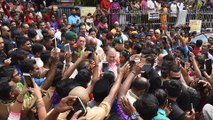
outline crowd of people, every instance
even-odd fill
[[[166,30],[156,29],[130,24],[123,29],[118,21],[114,21],[113,25],[108,25],[108,17],[104,16],[102,9],[97,9],[94,14],[90,14],[82,20],[79,15],[79,9],[73,7],[71,10],[71,15],[64,13],[60,19],[57,13],[57,7],[55,4],[49,5],[44,1],[37,2],[33,0],[21,3],[20,1],[7,2],[3,0],[1,3],[1,26],[0,51],[0,120],[98,120],[205,120],[213,120],[213,72],[212,68],[213,52],[213,39],[211,36],[207,42],[200,40],[192,42],[191,39],[197,36],[197,32],[190,32],[188,26],[173,28]]]

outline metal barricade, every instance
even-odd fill
[[[148,13],[140,10],[135,11],[117,10],[115,11],[111,10],[109,16],[108,15],[109,24],[112,25],[114,21],[115,23],[115,17],[119,21],[122,26],[125,26],[129,24],[137,24],[137,25],[149,27],[154,28],[159,28],[161,24],[160,21],[161,20],[148,20]],[[206,8],[204,8],[199,11],[195,10],[191,11],[188,11],[187,15],[186,22],[189,23],[189,20],[196,20],[194,19],[202,20],[202,27],[205,28],[212,28],[213,26],[213,13],[212,9]],[[71,7],[69,7],[59,6],[58,13],[57,11],[59,19],[61,17],[63,13],[66,13],[68,17],[69,16],[71,15]],[[168,17],[167,19],[169,28],[174,26],[175,24],[177,19],[175,18],[172,19],[170,16],[170,13],[168,13]],[[160,14],[161,16],[161,13]]]

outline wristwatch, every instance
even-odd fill
[[[137,112],[133,112],[131,116],[131,120],[137,120],[138,116],[139,118],[139,113]]]

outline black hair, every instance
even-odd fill
[[[56,90],[60,97],[64,97],[68,96],[69,92],[74,88],[80,85],[76,82],[72,80],[74,79],[72,79],[66,78],[68,79],[61,80],[56,83]]]
[[[29,73],[34,70],[34,66],[32,65],[36,64],[36,61],[31,59],[27,59],[23,61],[22,61],[20,66],[21,68],[22,73]]]
[[[15,51],[11,54],[11,65],[19,65],[21,61],[22,61],[27,58],[28,54],[26,51],[19,49]]]
[[[144,94],[140,99],[136,101],[133,105],[134,106],[141,117],[146,120],[151,120],[155,115],[156,117],[157,113],[159,105],[157,98],[154,95],[150,94]]]
[[[161,107],[163,107],[166,103],[167,98],[167,94],[166,91],[165,91],[162,89],[159,89],[155,90],[154,94],[157,99],[158,99],[159,105]]]
[[[115,75],[114,72],[110,71],[107,71],[103,73],[103,75],[102,79],[105,80],[109,81],[110,85],[112,85],[113,84],[115,79]]]
[[[89,30],[89,34],[92,32],[96,32],[96,29],[94,28],[90,28]]]
[[[20,45],[24,45],[27,41],[32,41],[26,37],[22,36],[16,38],[17,47],[20,48],[22,46]]]
[[[209,104],[213,105],[213,90],[212,88],[209,92],[209,94],[207,98]]]
[[[42,52],[40,56],[41,59],[44,64],[45,64],[49,61],[51,54],[51,52],[47,50],[47,51]]]
[[[11,66],[4,66],[0,67],[0,77],[12,77],[14,73],[15,69],[15,67]]]
[[[145,55],[149,55],[152,54],[152,49],[148,48],[144,49],[140,52]]]
[[[65,37],[66,31],[67,33],[66,29],[62,29],[61,32],[61,37]]]
[[[196,43],[196,47],[201,47],[203,43],[203,41],[201,40],[197,40]]]
[[[207,57],[208,59],[208,52],[203,50],[202,49],[201,54],[203,54],[206,60]]]
[[[24,37],[24,33],[20,30],[16,29],[11,32],[11,36],[16,42],[17,40],[17,38]]]
[[[95,84],[93,89],[93,93],[94,99],[96,102],[100,102],[99,103],[103,101],[105,97],[109,94],[110,89],[110,85],[109,81],[101,79],[102,80],[98,80]]]
[[[151,54],[147,55],[145,55],[146,61],[152,65],[153,66],[155,62],[155,59],[153,55]]]
[[[79,25],[79,29],[81,26],[86,26],[86,24],[84,23],[80,23]]]
[[[200,64],[202,68],[203,66],[205,61],[201,56],[197,55],[196,54],[195,59],[199,64],[199,66]]]
[[[1,78],[0,85],[0,99],[4,101],[10,100],[10,93],[12,89],[12,88],[9,84],[10,77],[1,77],[0,80]]]
[[[122,53],[121,54],[125,59],[127,62],[129,60],[131,53],[129,51],[125,50],[124,50],[120,52]]]
[[[57,68],[56,71],[54,79],[52,85],[53,86],[55,87],[58,82],[61,81],[62,77],[62,70]]]
[[[83,69],[87,69],[87,68],[89,65],[90,64],[89,61],[84,61],[82,62],[81,62],[77,68],[77,71],[79,71]]]
[[[165,56],[164,55],[163,60],[171,61],[174,61],[174,57],[171,55],[169,54]]]
[[[165,88],[169,97],[178,97],[181,93],[182,86],[180,82],[177,80],[170,80],[166,82],[164,82],[164,84]]]
[[[41,44],[39,43],[35,43],[33,44],[32,45],[32,52],[35,56],[37,53],[41,53],[43,51],[43,47],[45,47]]]
[[[180,72],[181,69],[177,66],[175,65],[173,65],[170,70],[170,72]]]
[[[178,46],[176,50],[179,50],[182,54],[184,51],[184,49],[183,48],[179,46],[179,48]]]
[[[88,83],[90,82],[91,78],[91,72],[87,69],[83,69],[77,72],[79,73],[75,76],[74,80],[78,83],[83,87],[86,88]]]
[[[132,89],[139,91],[137,90],[143,90],[148,91],[150,86],[150,84],[147,79],[146,81],[146,78],[138,77],[132,82],[131,86],[131,90]]]
[[[135,49],[137,53],[135,54],[140,54],[142,50],[142,45],[140,44],[134,44],[133,47],[134,51]]]

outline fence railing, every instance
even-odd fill
[[[115,22],[113,21],[119,21],[121,25],[134,24],[132,23],[139,25],[157,28],[159,28],[161,24],[160,17],[162,15],[166,15],[167,17],[167,23],[168,27],[172,27],[174,26],[176,22],[178,17],[173,17],[170,13],[167,14],[163,13],[159,13],[159,19],[148,19],[148,12],[132,11],[134,12],[110,12],[109,19],[109,23],[112,24]],[[188,11],[186,18],[186,23],[189,23],[189,20],[196,20],[194,19],[202,20],[202,27],[205,28],[209,28],[213,27],[213,11]],[[178,12],[177,15],[178,16]]]
[[[132,23],[139,25],[156,28],[158,28],[160,25],[161,24],[160,19],[156,20],[148,20],[148,12],[139,10],[135,11],[128,11],[128,12],[124,10],[111,10],[109,16],[109,24],[113,24],[113,23],[115,20],[120,22],[121,25],[134,24]],[[205,28],[212,28],[213,26],[213,10],[211,9],[201,9],[203,10],[198,10],[188,11],[186,21],[188,24],[189,20],[196,20],[194,19],[202,20],[202,27]],[[62,15],[62,13],[66,13],[68,17],[69,16],[71,15],[71,7],[65,7],[59,6],[58,12],[58,16],[61,17]],[[167,21],[168,27],[173,27],[176,22],[177,18],[171,16],[169,12],[167,15]],[[161,13],[158,14],[161,15]]]

